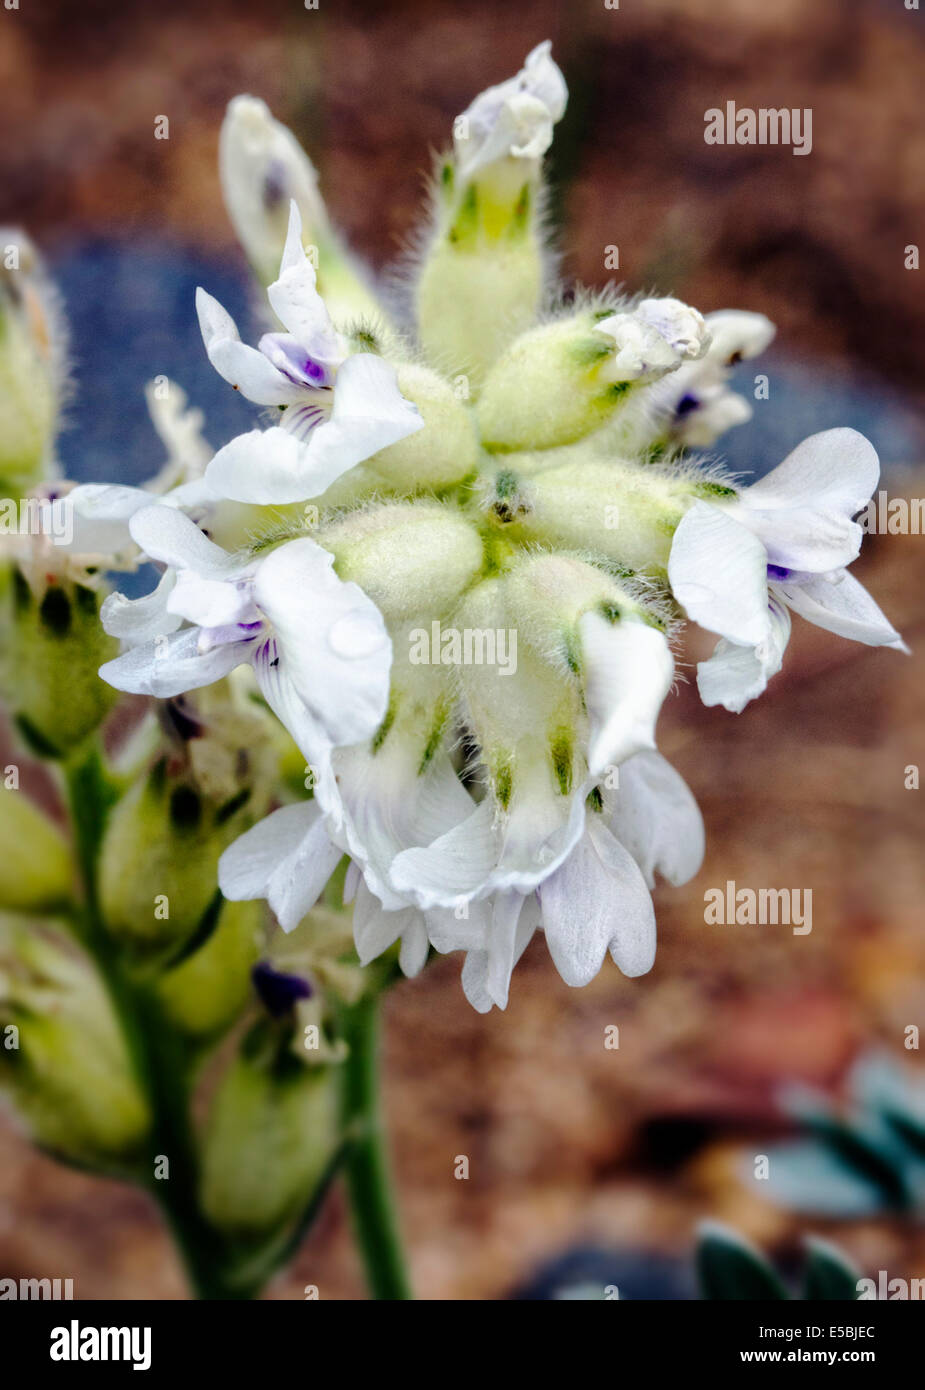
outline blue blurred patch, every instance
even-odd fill
[[[243,400],[220,378],[208,362],[199,331],[194,300],[197,285],[202,285],[231,312],[245,340],[251,340],[253,290],[242,258],[231,264],[204,256],[180,244],[139,240],[129,244],[100,241],[76,244],[50,259],[50,271],[61,289],[71,333],[71,365],[75,389],[58,446],[66,476],[83,481],[115,481],[137,485],[151,476],[164,463],[163,449],[148,416],[143,393],[146,382],[163,373],[183,387],[192,403],[205,411],[207,439],[216,447],[259,422],[260,409]]]
[[[877,449],[884,469],[920,463],[925,453],[925,429],[919,419],[903,405],[901,397],[874,375],[862,373],[850,365],[788,355],[778,342],[762,357],[739,365],[733,373],[732,387],[752,404],[754,415],[747,424],[730,430],[714,451],[737,474],[761,476],[779,463],[806,436],[835,427],[852,427],[867,436]],[[768,376],[768,400],[754,399],[756,375]]]

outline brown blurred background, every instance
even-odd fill
[[[225,102],[241,90],[263,96],[317,159],[328,204],[356,246],[379,268],[396,259],[415,224],[429,151],[446,143],[452,118],[480,88],[514,73],[533,44],[549,36],[572,91],[553,165],[566,275],[603,284],[605,247],[616,243],[626,285],[676,293],[704,310],[739,306],[768,313],[781,330],[770,360],[771,398],[729,447],[737,466],[767,466],[812,429],[865,422],[889,469],[890,492],[922,493],[925,306],[919,271],[904,269],[904,247],[925,241],[925,17],[894,0],[654,0],[495,3],[295,3],[115,4],[38,1],[0,18],[0,221],[19,223],[65,268],[85,243],[121,246],[120,282],[73,280],[72,298],[131,294],[135,240],[244,271],[217,189],[216,142]],[[779,1253],[807,1228],[833,1236],[864,1267],[910,1278],[925,1275],[925,1233],[895,1219],[840,1224],[790,1215],[743,1187],[737,1166],[784,1129],[774,1097],[782,1080],[801,1078],[836,1093],[852,1058],[875,1042],[903,1058],[903,1028],[925,1024],[923,793],[904,788],[904,768],[925,761],[925,539],[919,536],[870,537],[857,571],[913,648],[913,657],[867,650],[796,622],[784,671],[741,717],[702,708],[689,681],[666,706],[660,742],[697,794],[709,831],[706,866],[690,886],[657,891],[660,949],[652,975],[628,982],[609,964],[586,991],[567,990],[536,940],[516,973],[508,1012],[480,1018],[463,1001],[454,959],[397,988],[387,1007],[388,1105],[415,1285],[423,1298],[501,1298],[545,1261],[578,1244],[688,1254],[697,1218],[717,1215]],[[184,1297],[182,1278],[156,1216],[134,1192],[69,1172],[34,1154],[4,1118],[0,1192],[0,1275],[71,1275],[80,1297]],[[813,888],[814,931],[798,938],[784,928],[704,926],[703,891],[730,878],[742,885]],[[787,147],[706,146],[703,112],[730,99],[740,106],[812,107],[813,153],[796,158]],[[310,1282],[327,1298],[363,1296],[341,1202],[337,1196],[272,1296],[296,1299]],[[78,387],[89,409],[111,402],[92,341],[74,342]],[[143,359],[145,338],[136,318],[125,351]],[[604,1050],[604,1028],[620,1025],[620,1050]],[[170,141],[152,138],[159,114],[170,116]],[[470,1180],[453,1178],[457,1154],[470,1156]],[[695,636],[685,656],[692,663],[710,644]]]

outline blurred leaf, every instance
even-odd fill
[[[815,1237],[807,1237],[806,1242],[808,1253],[804,1276],[803,1299],[818,1301],[856,1301],[858,1297],[857,1283],[861,1276],[842,1251],[828,1242]]]
[[[706,1222],[700,1228],[696,1257],[697,1274],[703,1300],[786,1300],[789,1294],[771,1266],[758,1251],[733,1230],[714,1222]]]

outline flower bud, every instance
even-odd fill
[[[65,331],[54,288],[48,280],[35,248],[22,231],[0,229],[0,485],[6,495],[18,496],[51,472],[54,440],[64,376]]]
[[[675,300],[642,300],[635,309],[616,312],[586,309],[530,330],[519,337],[489,371],[476,410],[484,446],[496,450],[546,449],[573,443],[611,420],[637,384],[653,381],[702,353],[708,337],[700,314]]]
[[[246,254],[262,284],[268,285],[277,278],[288,226],[291,200],[297,203],[302,219],[303,239],[318,273],[318,289],[335,321],[381,314],[374,296],[331,225],[318,186],[318,172],[290,130],[274,118],[266,104],[258,98],[242,94],[230,102],[221,131],[219,153],[220,176],[226,208]]]
[[[334,554],[337,572],[343,580],[357,582],[379,609],[387,624],[401,621],[425,608],[436,615],[450,606],[481,568],[483,561],[482,541],[474,525],[435,502],[421,501],[384,503],[353,512],[319,529],[317,542]]]
[[[478,460],[478,445],[471,415],[452,387],[434,371],[417,363],[397,364],[398,387],[402,395],[417,407],[426,427],[408,436],[371,457],[365,464],[371,475],[370,486],[375,489],[377,478],[381,478],[383,487],[393,492],[440,491],[448,488],[474,473]]]
[[[247,788],[223,803],[207,797],[188,773],[172,774],[163,758],[150,773],[140,777],[111,811],[102,845],[100,864],[100,892],[104,918],[109,931],[142,960],[160,961],[180,949],[206,922],[216,900],[217,864],[222,851],[248,825]]]
[[[121,1170],[141,1154],[151,1121],[145,1101],[133,1075],[125,1043],[109,1000],[89,962],[78,953],[63,931],[40,928],[36,923],[0,923],[0,1031],[5,1043],[0,1049],[0,1077],[11,1087],[17,1106],[40,1144],[71,1161],[94,1167]]]
[[[306,1208],[333,1157],[340,1135],[337,1071],[329,1067],[307,1067],[285,1047],[277,1047],[277,1030],[262,1022],[254,1027],[222,1078],[213,1098],[202,1141],[201,1203],[207,1218],[223,1231],[243,1239],[267,1236],[297,1218]]]
[[[56,825],[21,791],[4,788],[0,792],[0,843],[4,845],[5,869],[0,878],[0,908],[16,911],[52,911],[69,901],[73,885],[73,864],[69,846]]]
[[[548,42],[533,49],[519,75],[482,93],[454,123],[454,158],[443,165],[433,197],[435,224],[417,285],[416,306],[421,342],[430,359],[453,375],[465,373],[475,393],[488,367],[515,335],[534,323],[544,287],[544,259],[540,219],[540,179],[542,158],[551,143],[554,125],[563,115],[568,96],[563,77],[550,55]]]
[[[257,960],[261,946],[261,926],[264,916],[263,904],[254,902],[229,902],[223,904],[217,927],[204,945],[158,979],[157,988],[166,1016],[171,1024],[193,1039],[208,1041],[220,1036],[240,1014],[250,994],[251,971]]]
[[[117,653],[118,643],[104,632],[99,619],[99,596],[96,591],[62,577],[32,589],[17,567],[12,573],[6,599],[8,620],[2,642],[0,669],[4,697],[15,722],[32,749],[43,756],[61,757],[81,743],[102,721],[118,698],[117,693],[98,678],[98,667]]]
[[[734,497],[734,490],[718,481],[605,457],[598,451],[580,454],[577,448],[561,451],[568,461],[522,477],[509,466],[496,475],[492,491],[486,496],[489,514],[505,535],[522,543],[533,541],[555,547],[592,552],[616,563],[622,570],[665,576],[674,531],[693,500]],[[522,460],[529,465],[533,457]]]

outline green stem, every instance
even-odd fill
[[[78,927],[81,942],[92,957],[106,987],[122,1029],[137,1079],[147,1098],[152,1116],[150,1153],[146,1156],[143,1181],[165,1217],[186,1266],[191,1285],[199,1298],[251,1298],[257,1290],[231,1283],[223,1276],[227,1253],[219,1237],[204,1219],[198,1206],[198,1161],[190,1120],[190,1058],[184,1044],[166,1022],[156,996],[126,971],[106,930],[99,904],[97,865],[107,815],[114,796],[96,743],[80,750],[65,764],[64,771],[76,850],[83,888],[83,902]],[[155,1166],[161,1155],[169,1160],[169,1177],[155,1178]]]
[[[374,992],[342,1011],[343,1035],[351,1050],[344,1066],[344,1122],[350,1145],[344,1164],[356,1236],[364,1262],[371,1296],[381,1300],[408,1300],[412,1295],[404,1261],[392,1193],[380,1107],[378,997]]]

